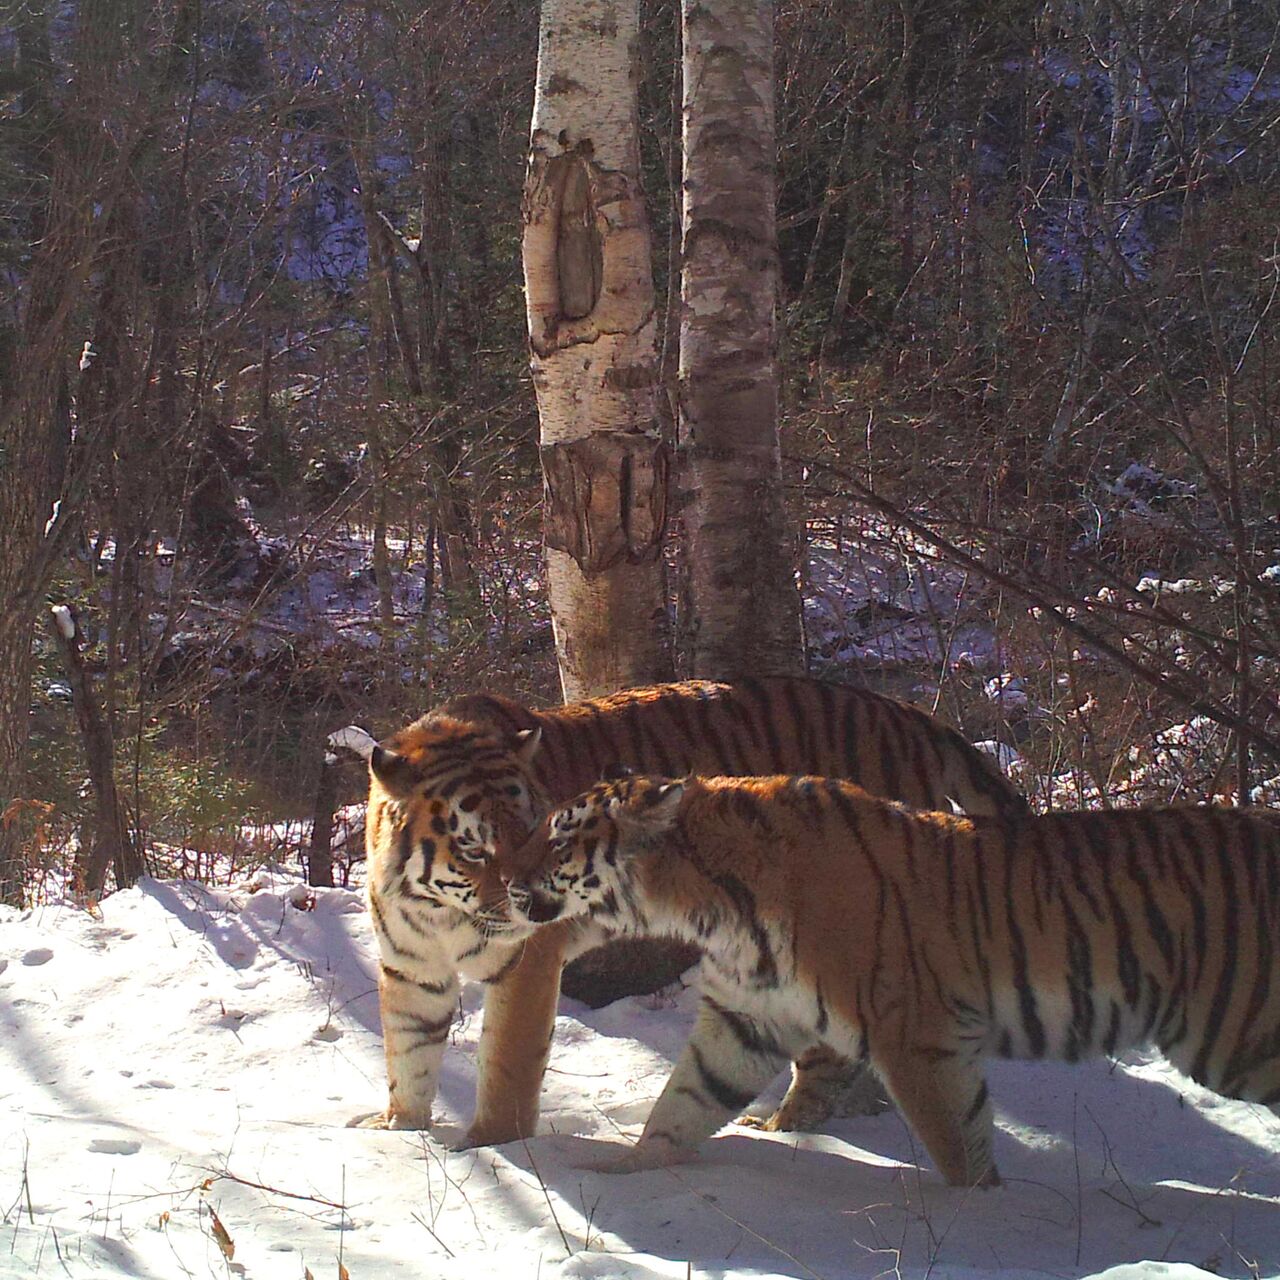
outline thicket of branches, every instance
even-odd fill
[[[536,424],[525,369],[518,208],[535,61],[536,7],[516,0],[292,6],[183,0],[146,10],[91,0],[72,9],[29,2],[0,34],[0,377],[5,387],[0,587],[18,603],[0,649],[34,654],[28,778],[0,798],[24,851],[72,840],[89,817],[80,747],[39,613],[52,598],[74,604],[115,743],[125,805],[148,842],[208,841],[249,815],[305,812],[323,731],[354,717],[386,729],[448,693],[484,685],[549,699],[555,677],[538,578]],[[784,418],[796,526],[811,554],[869,571],[846,640],[939,579],[936,656],[904,671],[868,673],[1025,755],[1024,786],[1060,800],[1244,795],[1280,769],[1280,510],[1273,352],[1280,94],[1276,6],[1216,0],[870,4],[859,0],[778,3],[777,45]],[[672,115],[676,25],[670,4],[648,3],[641,51],[645,157],[670,370],[679,122]],[[313,590],[346,590],[351,573],[368,575],[369,625],[319,627],[297,602]],[[991,667],[959,660],[954,639],[968,609],[987,617],[1000,643]],[[813,631],[812,665],[851,677],[841,638]],[[358,535],[364,563],[339,552]]]

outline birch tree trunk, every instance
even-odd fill
[[[680,344],[680,450],[690,581],[692,668],[695,675],[722,678],[742,673],[797,672],[804,668],[800,602],[785,509],[778,427],[775,306],[778,275],[775,209],[775,117],[773,97],[773,5],[771,0],[683,0],[683,255]]]
[[[660,547],[665,521],[667,459],[655,425],[656,347],[649,230],[640,189],[636,81],[637,0],[542,0],[536,95],[524,195],[523,255],[532,372],[540,413],[548,587],[563,693],[567,701],[665,677],[670,669]]]

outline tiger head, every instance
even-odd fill
[[[578,797],[551,811],[536,831],[507,862],[512,869],[508,889],[512,918],[535,926],[581,915],[609,915],[631,896],[626,889],[633,860],[641,854],[661,847],[674,822],[689,783],[660,777],[630,776],[599,783]]]
[[[414,723],[378,745],[370,738],[336,743],[367,756],[370,780],[366,827],[366,847],[371,884],[381,892],[407,897],[427,910],[462,913],[489,935],[512,933],[505,882],[498,868],[499,856],[521,845],[548,807],[531,767],[541,733],[537,728],[515,733],[437,715]]]

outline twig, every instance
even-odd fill
[[[236,1184],[286,1198],[316,1204],[339,1211],[345,1219],[348,1209],[345,1203],[335,1202],[320,1196],[292,1192],[235,1175],[228,1169],[218,1170],[205,1168],[210,1176],[200,1187],[205,1190],[216,1181],[226,1180]],[[345,1195],[345,1165],[343,1173]]]
[[[30,1225],[35,1226],[35,1220],[29,1180],[29,1156],[30,1148],[29,1137],[24,1133],[24,1147],[21,1182],[19,1191],[18,1204],[25,1198],[29,1221]],[[9,1216],[6,1212],[4,1220]]]
[[[1082,1249],[1082,1185],[1078,1141],[1077,1137],[1078,1093],[1073,1093],[1072,1132],[1076,1195],[1076,1217],[1077,1221],[1075,1265],[1079,1266]]]
[[[1106,1188],[1102,1188],[1102,1193],[1119,1205],[1133,1211],[1146,1226],[1163,1226],[1162,1222],[1145,1213],[1139,1204],[1136,1195],[1123,1176],[1116,1163],[1108,1136],[1087,1105],[1085,1110],[1097,1128],[1103,1144],[1104,1152],[1104,1170],[1109,1164],[1117,1180],[1129,1197],[1128,1203]]]
[[[566,1258],[572,1258],[574,1251],[570,1245],[564,1230],[557,1215],[547,1187],[537,1166],[526,1139],[521,1136],[521,1143],[536,1178],[546,1200],[551,1215],[566,1251]]]
[[[339,1236],[338,1271],[340,1276],[346,1276],[346,1269],[344,1263],[345,1225],[347,1215],[344,1208],[339,1215]],[[341,1183],[341,1190],[342,1198],[345,1205],[345,1161],[342,1166]]]
[[[457,1257],[454,1253],[426,1220],[416,1211],[416,1210],[411,1213],[411,1217],[423,1227],[437,1244],[443,1249],[450,1259]]]

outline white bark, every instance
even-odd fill
[[[637,0],[543,0],[538,74],[525,193],[523,250],[532,375],[538,399],[546,495],[548,587],[564,694],[568,700],[666,676],[665,596],[659,555],[665,508],[665,458],[655,424],[656,349],[649,234],[640,188],[635,83]]]
[[[684,161],[680,355],[680,431],[682,486],[689,490],[685,524],[689,543],[691,627],[694,675],[715,677],[804,670],[801,620],[792,541],[787,530],[778,429],[775,308],[778,276],[775,206],[775,133],[773,91],[773,5],[767,0],[683,0],[684,66],[683,139]]]

